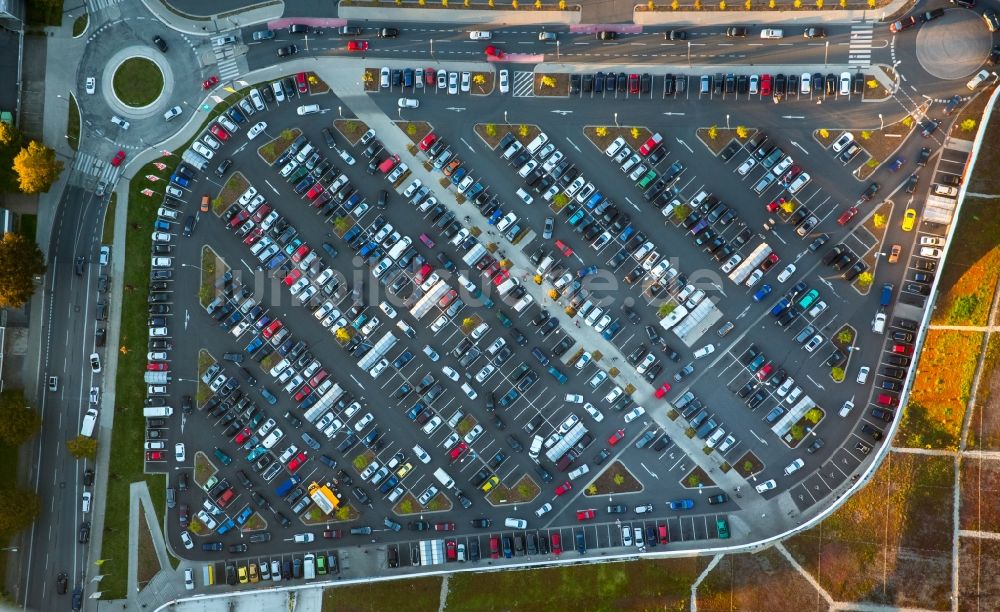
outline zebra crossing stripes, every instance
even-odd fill
[[[533,89],[534,73],[526,71],[514,71],[513,76],[512,95],[515,97],[534,97]]]
[[[874,25],[870,23],[864,24],[854,24],[851,28],[849,49],[848,52],[849,57],[848,64],[863,67],[867,67],[871,65],[871,60],[873,32]]]
[[[74,163],[74,168],[84,174],[105,181],[109,184],[113,184],[115,179],[120,171],[120,168],[114,167],[106,160],[86,152],[77,152]]]
[[[240,71],[234,51],[230,45],[223,47],[218,47],[213,50],[216,58],[219,72],[218,76],[220,80],[224,82],[234,80],[240,75]]]
[[[95,13],[103,9],[119,3],[121,0],[86,0],[86,4],[88,9],[88,13]]]

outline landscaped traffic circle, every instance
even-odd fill
[[[148,58],[138,57],[132,57],[122,62],[114,72],[113,81],[114,92],[119,101],[130,107],[141,108],[149,105],[157,99],[163,91],[164,79],[163,73],[157,64]]]

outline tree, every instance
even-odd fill
[[[912,127],[914,121],[912,117],[912,116],[907,115],[909,116],[904,117],[904,118],[901,122],[904,126],[908,128]]]
[[[744,8],[748,11],[752,10],[752,4],[751,0],[746,0],[744,4]]]
[[[340,235],[342,235],[348,231],[352,225],[351,221],[348,217],[344,216],[339,216],[333,220],[333,226],[335,231]]]
[[[492,9],[495,5],[495,0],[488,0],[488,7]]]
[[[799,9],[802,7],[802,0],[794,0],[793,4],[794,8]]]
[[[816,5],[817,9],[822,9],[824,5],[824,0],[816,0]]]
[[[44,274],[46,270],[42,253],[35,242],[19,234],[6,233],[0,241],[0,308],[17,308],[23,306],[31,297],[35,289],[34,276]]]
[[[496,135],[496,128],[495,124],[489,123],[491,124],[486,124],[485,129],[486,134],[491,137],[497,136]]]
[[[352,335],[348,327],[342,327],[337,330],[335,337],[342,344],[346,344],[351,339]]]
[[[16,142],[20,143],[21,137],[16,129],[6,123],[0,123],[0,144],[5,146]]]
[[[556,86],[556,82],[554,78],[550,76],[542,76],[540,80],[540,84],[544,87],[550,88],[554,88]]]
[[[712,125],[708,130],[708,135],[711,140],[712,140],[716,139],[718,134],[718,130],[716,125]]]
[[[699,478],[696,474],[692,474],[688,476],[687,481],[689,487],[696,487],[701,483]]]
[[[793,213],[797,207],[794,200],[787,200],[782,202],[780,206],[781,210],[787,214]]]
[[[472,317],[465,317],[462,322],[462,327],[463,331],[467,333],[472,330],[476,323],[476,319]]]
[[[849,328],[845,328],[838,333],[837,337],[838,341],[844,344],[848,344],[852,342],[854,336],[852,331]]]
[[[743,471],[748,474],[752,472],[753,467],[754,467],[752,462],[748,460],[742,464]]]
[[[845,9],[847,6],[847,0],[839,0],[839,4],[840,8]]]
[[[876,228],[883,228],[886,224],[886,216],[879,214],[875,214],[873,217],[873,223]]]
[[[694,0],[693,8],[696,10],[700,10],[702,9],[702,5],[701,0]]]
[[[843,368],[837,367],[833,367],[831,370],[831,376],[836,382],[840,382],[844,380],[845,372]]]
[[[874,89],[878,87],[878,82],[874,79],[870,79],[866,81],[866,84],[869,89]],[[874,0],[869,0],[870,5],[873,1]]]
[[[84,458],[92,460],[96,458],[97,444],[97,439],[84,436],[78,436],[66,441],[67,448],[72,456],[77,459],[82,459]]]
[[[798,425],[794,425],[790,428],[789,432],[793,439],[797,440],[801,440],[805,433],[802,427]]]
[[[826,139],[830,137],[829,131],[824,128],[819,130],[819,134],[821,138]]]
[[[418,4],[420,7],[424,7],[426,4],[426,0],[418,0]]]
[[[553,199],[553,207],[557,212],[567,205],[570,199],[565,194],[560,192]]]
[[[567,8],[567,4],[566,0],[559,0],[559,9],[565,11]]]
[[[27,401],[22,390],[11,388],[0,393],[0,440],[11,446],[19,446],[33,437],[40,430],[41,420],[39,414],[27,405]]]
[[[375,79],[372,71],[366,70],[363,74],[363,81],[368,84],[373,83]]]
[[[673,302],[666,302],[668,303],[661,304],[657,311],[657,315],[661,318],[665,317],[672,313],[676,308],[677,304]]]
[[[596,495],[598,491],[596,485],[590,484],[586,489],[587,494],[590,495]]]
[[[480,73],[476,73],[472,80],[477,85],[481,86],[486,83],[486,79],[484,75]]]
[[[768,7],[771,9],[775,9],[776,5],[776,4],[775,0],[769,0],[769,2]]]
[[[464,0],[463,5],[465,8],[469,8],[470,4],[470,0]]]
[[[40,513],[41,509],[41,499],[35,492],[29,489],[22,489],[18,488],[0,491],[0,535],[5,539],[9,538],[31,525]]]
[[[647,3],[647,10],[650,11],[655,11],[655,4],[653,0],[649,0]]]
[[[725,11],[727,7],[727,4],[725,0],[721,0],[719,4],[719,8],[721,11]]]
[[[13,167],[18,176],[20,189],[25,193],[32,194],[47,192],[51,186],[58,178],[63,168],[62,162],[56,159],[54,149],[49,148],[36,141],[31,140],[27,147],[22,149],[13,160]]]
[[[338,520],[344,521],[350,519],[350,506],[342,505],[335,511],[335,515]]]
[[[558,291],[554,289],[550,289],[548,293],[548,297],[553,300],[557,300],[558,299],[560,295]]]
[[[417,127],[414,123],[410,122],[407,125],[406,131],[408,135],[413,136],[417,133]]]
[[[738,125],[735,130],[736,134],[739,139],[746,139],[748,135],[748,131],[747,128],[741,125]]]
[[[635,127],[633,127],[630,131],[631,136],[633,140],[638,140],[640,136],[640,132],[639,128]]]
[[[857,278],[857,282],[861,288],[865,288],[870,287],[874,279],[872,273],[867,271],[861,273]]]
[[[613,477],[613,481],[617,486],[621,486],[624,482],[624,477],[621,473],[616,473]]]
[[[536,0],[534,4],[534,6],[536,10],[540,10],[542,8],[542,4],[541,0]]]
[[[511,4],[512,8],[512,9],[516,10],[519,8],[519,4],[518,0],[512,0]]]
[[[817,424],[821,418],[823,413],[816,407],[812,407],[804,416],[804,418],[814,424]]]
[[[441,0],[442,7],[444,8],[448,8],[448,0]]]
[[[688,216],[691,212],[691,208],[686,204],[680,204],[674,209],[673,214],[674,219],[679,222]]]
[[[679,4],[678,0],[672,0],[671,5],[671,9],[675,11],[679,9]]]
[[[861,131],[860,135],[863,140],[869,140],[871,137],[871,132],[869,131]]]
[[[595,132],[597,136],[602,138],[607,136],[609,130],[605,127],[601,126],[595,129]]]
[[[874,158],[869,158],[866,163],[865,165],[871,168],[874,168],[879,165],[879,161]]]
[[[969,118],[962,121],[960,125],[960,129],[964,132],[971,132],[976,126],[976,119]]]
[[[868,0],[867,2],[868,6],[870,9],[874,9],[876,7],[877,1],[878,0]]]
[[[528,136],[529,130],[528,126],[521,124],[518,130],[518,134],[523,138]]]

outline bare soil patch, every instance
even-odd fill
[[[487,496],[490,503],[497,505],[507,505],[511,504],[529,502],[535,499],[540,493],[540,487],[536,481],[529,475],[526,474],[512,486],[508,487],[501,483],[491,492]]]
[[[531,124],[496,124],[489,123],[485,124],[477,124],[473,127],[475,132],[490,148],[495,150],[500,141],[508,134],[512,134],[524,145],[528,144],[540,133],[540,129],[537,125]]]
[[[567,97],[569,94],[569,75],[564,73],[534,73],[534,79],[533,88],[535,96],[544,97]]]
[[[583,132],[588,139],[596,147],[602,152],[618,137],[622,137],[626,139],[626,144],[634,149],[638,149],[653,133],[645,126],[585,126]]]
[[[712,138],[712,128],[700,128],[696,130],[697,137],[717,156],[730,144],[731,140],[735,139],[742,143],[755,134],[757,130],[756,128],[741,128],[741,125],[736,128],[722,128],[714,127],[716,137]],[[740,137],[739,132],[745,129],[745,137]]]
[[[992,532],[1000,532],[1000,504],[995,503],[1000,496],[1000,461],[991,458],[973,457],[964,457],[961,466],[961,476],[960,515],[959,528],[965,530]]]
[[[969,612],[1000,609],[1000,583],[995,579],[1000,573],[1000,541],[980,538],[963,538],[959,542],[959,566],[961,570],[958,574],[958,611]]]
[[[232,174],[223,187],[219,194],[212,202],[212,210],[217,216],[221,216],[246,190],[250,185],[249,181],[243,176],[241,172],[237,171]]]
[[[369,129],[366,123],[357,119],[338,119],[334,121],[334,126],[351,145],[356,145],[361,136]]]
[[[277,138],[273,139],[269,142],[262,145],[258,148],[258,154],[267,164],[272,165],[302,132],[297,128],[290,128],[282,131]]]
[[[869,155],[871,159],[854,171],[854,175],[860,180],[864,180],[871,176],[879,166],[889,159],[892,155],[905,141],[918,123],[908,116],[900,121],[886,126],[882,129],[859,131],[855,133],[856,140]]]
[[[698,587],[698,609],[711,610],[827,610],[820,595],[777,549],[770,547],[756,554],[725,555]]]
[[[624,464],[619,461],[615,461],[607,466],[602,473],[587,486],[585,492],[586,496],[597,496],[621,493],[637,492],[643,490],[642,484]]]
[[[402,131],[406,134],[413,144],[418,144],[426,136],[433,131],[433,127],[430,123],[422,121],[394,121],[393,123]]]

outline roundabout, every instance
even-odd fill
[[[113,90],[116,97],[121,103],[129,107],[137,109],[147,107],[158,99],[164,90],[164,76],[159,66],[149,58],[141,57],[131,57],[120,63],[115,70],[113,76]]]

